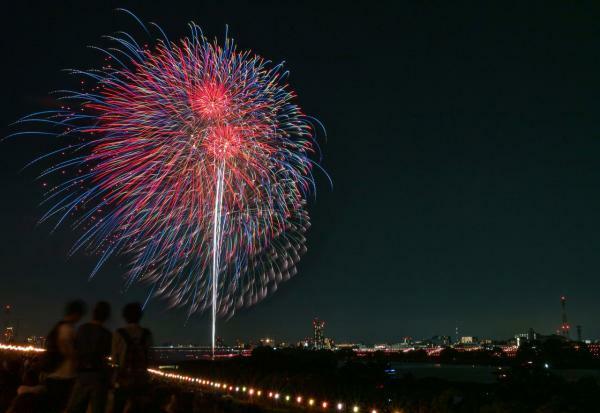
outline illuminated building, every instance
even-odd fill
[[[13,342],[15,337],[14,328],[11,326],[7,326],[4,330],[2,337],[4,343],[11,343]]]
[[[449,346],[451,343],[451,337],[442,335],[443,336],[437,335],[435,336],[434,336],[429,340],[432,345],[435,346]]]
[[[498,346],[501,350],[507,357],[512,358],[516,357],[517,352],[519,348],[515,345],[501,345],[499,346]]]
[[[301,340],[297,343],[297,347],[303,348],[307,348],[311,347],[312,341],[312,339],[308,338],[304,338],[306,339]]]
[[[561,335],[566,338],[569,338],[570,326],[567,319],[566,306],[566,297],[561,295],[562,322],[559,330]]]
[[[474,344],[478,341],[477,340],[475,337],[470,336],[464,336],[460,338],[460,344]]]
[[[600,343],[591,343],[586,345],[591,355],[596,358],[600,358]]]
[[[264,346],[273,347],[274,345],[274,340],[270,338],[262,338],[259,340],[260,346]]]
[[[222,338],[223,337],[217,337],[216,340],[216,347],[222,348],[225,347],[225,344]]]
[[[324,335],[324,331],[325,323],[324,321],[314,317],[313,322],[313,345],[315,349],[323,349],[325,345]]]
[[[528,333],[528,339],[530,342],[534,341],[538,339],[538,333],[535,332],[533,328],[529,328]]]
[[[31,337],[27,337],[26,342],[30,345],[39,348],[44,348],[45,344],[46,338],[42,336],[29,336]]]
[[[525,333],[521,333],[515,334],[513,343],[516,343],[517,347],[521,346],[524,343],[531,343],[535,341],[540,339],[539,335],[533,328],[529,328],[527,332]]]

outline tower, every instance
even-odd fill
[[[8,304],[3,307],[4,319],[4,323],[2,333],[2,337],[0,337],[0,341],[7,343],[13,342],[14,337],[14,327],[11,326],[11,316],[12,308],[10,304]]]
[[[568,323],[567,317],[566,306],[566,297],[561,295],[562,322],[560,329],[560,332],[563,337],[568,338],[569,338],[569,333],[570,327]]]
[[[324,330],[325,322],[317,318],[313,318],[313,344],[315,349],[324,349]]]

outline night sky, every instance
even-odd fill
[[[71,1],[13,2],[3,5],[1,31],[2,62],[1,135],[16,131],[8,125],[21,116],[48,107],[50,91],[70,86],[73,80],[61,69],[96,67],[102,56],[85,46],[106,44],[99,37],[122,29],[143,36],[133,21],[113,7],[128,7],[143,20],[158,22],[173,40],[185,34],[189,19],[198,23],[209,37],[223,36],[226,23],[240,46],[276,61],[285,60],[302,108],[325,123],[328,133],[323,164],[334,180],[334,188],[317,172],[318,196],[311,204],[312,227],[308,235],[308,252],[299,265],[299,274],[263,302],[220,324],[218,333],[230,342],[269,335],[279,339],[299,339],[310,334],[312,317],[318,316],[327,321],[326,334],[338,341],[395,342],[404,336],[429,337],[435,334],[453,334],[457,324],[461,335],[506,338],[532,327],[545,334],[554,331],[560,322],[560,294],[568,296],[569,322],[582,325],[585,338],[600,338],[600,41],[600,5],[586,7],[579,2],[497,2],[497,6],[460,7],[426,0],[396,4],[331,5],[272,2],[167,1],[147,2]],[[125,259],[115,259],[93,280],[87,281],[96,258],[80,254],[68,260],[67,253],[76,236],[67,225],[51,235],[52,225],[35,225],[42,212],[42,191],[34,168],[19,172],[28,161],[54,148],[50,138],[24,137],[0,143],[0,264],[0,302],[13,304],[21,335],[46,333],[69,298],[108,299],[116,306],[144,296],[145,287],[120,294]],[[186,322],[184,310],[167,310],[163,301],[152,301],[144,323],[154,330],[158,342],[209,343],[209,316],[196,316]]]

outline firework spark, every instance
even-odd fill
[[[83,232],[70,253],[83,249],[99,254],[98,263],[92,272],[92,277],[111,256],[125,254],[130,258],[126,286],[141,280],[152,284],[151,295],[167,297],[173,305],[187,305],[191,314],[212,308],[214,341],[214,321],[217,315],[231,316],[238,308],[255,304],[296,273],[295,266],[306,249],[304,233],[310,225],[305,200],[314,189],[312,157],[318,152],[315,140],[315,120],[304,115],[294,101],[295,95],[286,83],[287,72],[249,51],[240,51],[226,34],[223,44],[206,40],[198,25],[190,23],[191,35],[177,42],[168,41],[162,30],[154,25],[163,37],[152,46],[141,46],[127,33],[108,37],[116,46],[101,50],[107,57],[102,69],[70,72],[86,79],[86,88],[79,91],[63,91],[61,97],[69,106],[28,116],[20,121],[50,125],[41,132],[76,141],[48,155],[63,154],[64,159],[46,170],[41,176],[78,171],[48,191],[46,201],[51,205],[41,220],[56,219],[57,226],[69,218]]]

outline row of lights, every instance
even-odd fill
[[[198,384],[229,392],[244,393],[252,397],[261,397],[263,394],[262,390],[255,389],[251,387],[241,386],[235,386],[199,378],[171,373],[166,373],[159,370],[151,369],[147,369],[150,373],[164,378]],[[265,395],[270,399],[277,401],[281,399],[285,400],[285,402],[290,402],[293,398],[289,395],[282,396],[279,392],[269,392]],[[297,404],[302,405],[304,400],[309,407],[313,407],[318,404],[314,398],[305,399],[299,395],[294,398]],[[344,410],[344,403],[338,402],[335,406],[336,411],[340,411]],[[359,413],[361,408],[357,405],[353,405],[351,409],[351,413]],[[326,401],[322,401],[320,405],[322,409],[328,409],[330,404]],[[369,413],[378,413],[377,409],[372,409]]]
[[[13,345],[0,344],[0,350],[15,351],[28,353],[29,352],[43,352],[46,350],[42,348],[37,348],[31,345],[27,346]]]

